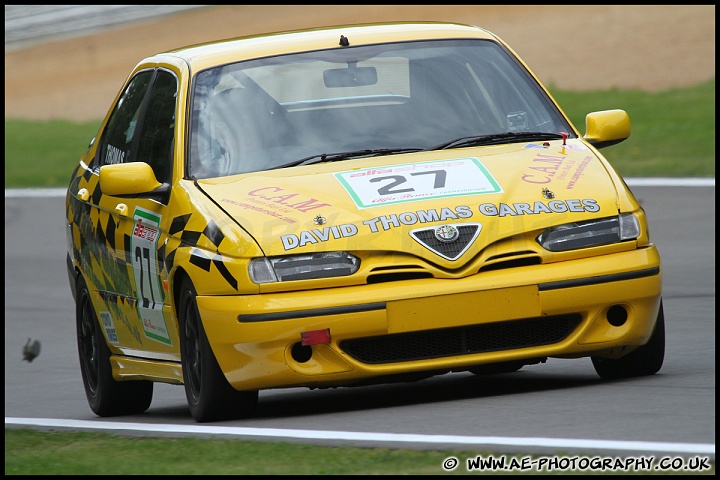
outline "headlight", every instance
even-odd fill
[[[346,252],[326,252],[278,257],[268,257],[256,258],[251,261],[249,267],[250,279],[256,284],[297,280],[315,279],[351,275],[358,270],[360,263],[358,258]]]
[[[554,252],[571,250],[615,243],[623,241],[636,239],[640,234],[640,227],[637,218],[631,214],[622,214],[616,217],[574,223],[570,223],[549,228],[541,233],[536,240],[543,248]]]

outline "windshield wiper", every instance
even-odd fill
[[[314,155],[273,167],[270,169],[277,169],[295,166],[308,165],[316,163],[348,159],[392,154],[396,153],[415,152],[424,150],[420,148],[388,148],[384,149],[367,149],[343,152],[327,153],[318,154]]]
[[[524,141],[551,140],[560,139],[564,138],[561,134],[542,132],[506,132],[500,133],[460,137],[434,146],[426,149],[428,151],[470,146],[490,145],[504,143],[510,143]]]

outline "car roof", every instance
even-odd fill
[[[197,71],[217,65],[256,58],[292,53],[335,48],[339,47],[341,35],[347,38],[350,46],[417,40],[473,38],[498,40],[493,34],[479,27],[454,23],[432,22],[398,22],[316,28],[249,36],[223,40],[189,46],[165,52],[146,59],[141,63],[169,61],[174,64],[178,59],[186,62],[192,70]],[[174,57],[174,61],[166,57]]]

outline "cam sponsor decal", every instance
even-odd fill
[[[144,332],[146,337],[164,344],[171,345],[171,341],[169,335],[163,311],[164,292],[161,287],[158,269],[157,244],[160,231],[159,227],[161,216],[147,210],[137,207],[134,213],[135,224],[131,240],[131,248],[132,266],[137,294],[139,298],[137,308]]]
[[[358,208],[362,209],[385,205],[410,202],[429,199],[492,193],[501,193],[502,189],[486,168],[475,158],[459,158],[450,160],[423,162],[340,172],[333,174],[350,196]]]
[[[298,212],[303,213],[317,209],[331,206],[331,204],[320,201],[314,198],[302,195],[277,186],[268,186],[252,190],[247,193],[247,198],[239,201],[237,200],[226,198],[221,199],[222,202],[231,204],[244,209],[249,210],[266,215],[290,224],[298,222],[293,216]]]
[[[531,172],[522,175],[521,179],[527,183],[542,184],[546,184],[552,181],[566,158],[564,157],[539,154],[532,160],[532,166],[528,167]]]
[[[331,206],[331,204],[320,202],[319,200],[302,195],[298,193],[292,192],[277,186],[269,186],[256,189],[248,192],[249,196],[258,198],[296,210],[303,213],[322,207]]]
[[[242,202],[230,199],[224,198],[220,201],[227,203],[229,203],[242,208],[264,214],[278,219],[291,224],[296,223],[296,220],[283,214],[283,213],[274,210],[272,206],[258,205],[253,205],[247,202]],[[251,203],[254,199],[250,199]]]
[[[571,179],[568,183],[567,188],[570,189],[574,188],[575,185],[578,180],[586,167],[592,159],[592,157],[585,157],[580,164],[573,174],[572,173]]]
[[[542,154],[538,154],[532,161],[532,165],[527,168],[528,172],[523,174],[521,178],[525,183],[540,184],[547,184],[554,181],[567,182],[566,190],[573,189],[578,180],[589,163],[592,161],[593,157],[587,156],[577,165],[576,159],[561,156],[555,156]]]

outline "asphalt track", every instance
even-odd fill
[[[509,453],[553,454],[561,452],[596,455],[675,457],[699,456],[715,458],[715,180],[671,182],[632,179],[628,182],[647,211],[651,235],[663,258],[667,348],[664,368],[655,376],[603,383],[597,376],[589,360],[549,360],[546,364],[529,366],[516,373],[482,378],[467,374],[450,374],[413,383],[327,390],[289,389],[261,392],[258,414],[250,419],[196,425],[188,413],[182,386],[157,385],[152,405],[144,415],[107,419],[96,417],[87,406],[79,371],[74,338],[74,307],[65,270],[64,190],[5,190],[5,428],[34,428],[47,431],[96,429],[130,435],[220,437],[335,445],[380,446],[395,448],[491,450]],[[22,361],[22,348],[29,339],[41,341],[41,354],[32,362]]]

